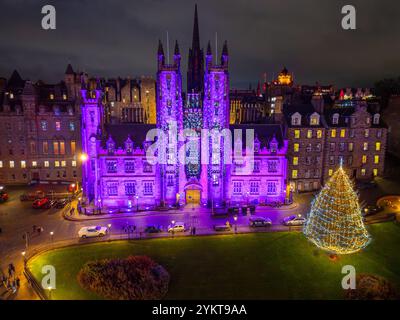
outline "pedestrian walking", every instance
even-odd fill
[[[196,227],[193,227],[193,235],[196,235]]]

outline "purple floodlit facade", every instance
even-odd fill
[[[105,125],[103,119],[102,90],[82,90],[82,150],[87,157],[83,162],[83,181],[84,195],[89,203],[107,210],[117,208],[129,211],[159,207],[168,207],[190,203],[205,206],[219,207],[247,203],[264,203],[289,200],[286,185],[287,162],[286,157],[288,143],[285,139],[282,126],[278,124],[248,125],[229,125],[229,78],[228,63],[229,59],[227,43],[224,43],[219,63],[215,63],[209,43],[203,67],[203,52],[200,48],[199,42],[197,12],[196,12],[193,42],[189,57],[190,74],[203,76],[204,81],[198,81],[198,76],[188,77],[188,93],[184,97],[182,92],[181,59],[178,43],[176,43],[172,62],[165,56],[162,44],[159,41],[156,104],[157,102],[157,125],[154,127],[142,125]],[[156,142],[146,136],[146,130],[157,129],[165,133],[167,140],[158,140],[160,147],[149,159],[147,152],[149,147]],[[205,129],[212,131],[216,138],[202,134]],[[246,134],[254,137],[250,144],[246,142]],[[232,147],[228,158],[226,152],[227,146]],[[191,134],[185,135],[184,130],[191,129]],[[182,155],[185,161],[178,161]],[[251,170],[243,171],[250,165]],[[155,158],[158,162],[152,163]]]

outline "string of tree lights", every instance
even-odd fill
[[[364,225],[360,207],[358,197],[348,176],[341,165],[324,187],[313,202],[309,216],[304,228],[304,233],[308,239],[320,248],[338,254],[348,254],[356,252],[368,245],[370,237]]]

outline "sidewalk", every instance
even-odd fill
[[[136,217],[151,216],[162,215],[167,214],[167,215],[192,213],[194,211],[189,207],[175,210],[157,211],[144,211],[124,213],[120,213],[102,214],[92,215],[78,214],[76,209],[74,214],[69,216],[69,210],[64,210],[63,215],[64,219],[71,221],[87,221],[102,220],[124,218]],[[291,204],[280,207],[261,206],[257,206],[256,209],[255,216],[259,212],[267,213],[267,212],[291,210],[295,209],[300,206],[296,202]],[[199,213],[206,213],[210,215],[210,217],[212,213],[210,208],[199,207],[194,210]],[[76,205],[71,205],[76,208]]]

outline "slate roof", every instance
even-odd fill
[[[104,147],[106,142],[110,135],[116,144],[116,148],[123,148],[126,140],[129,135],[134,144],[134,148],[143,146],[143,143],[146,139],[146,135],[149,130],[156,128],[156,125],[146,124],[137,124],[127,123],[125,124],[111,124],[105,125],[105,133],[102,138],[102,146]]]
[[[233,125],[229,125],[232,132],[232,140],[234,140],[234,129],[242,129],[242,137],[243,147],[246,143],[246,129],[254,129],[254,136],[258,138],[261,143],[261,147],[268,147],[269,142],[271,141],[274,136],[277,139],[279,147],[283,147],[284,143],[284,135],[283,130],[281,125],[277,124],[237,124]]]

